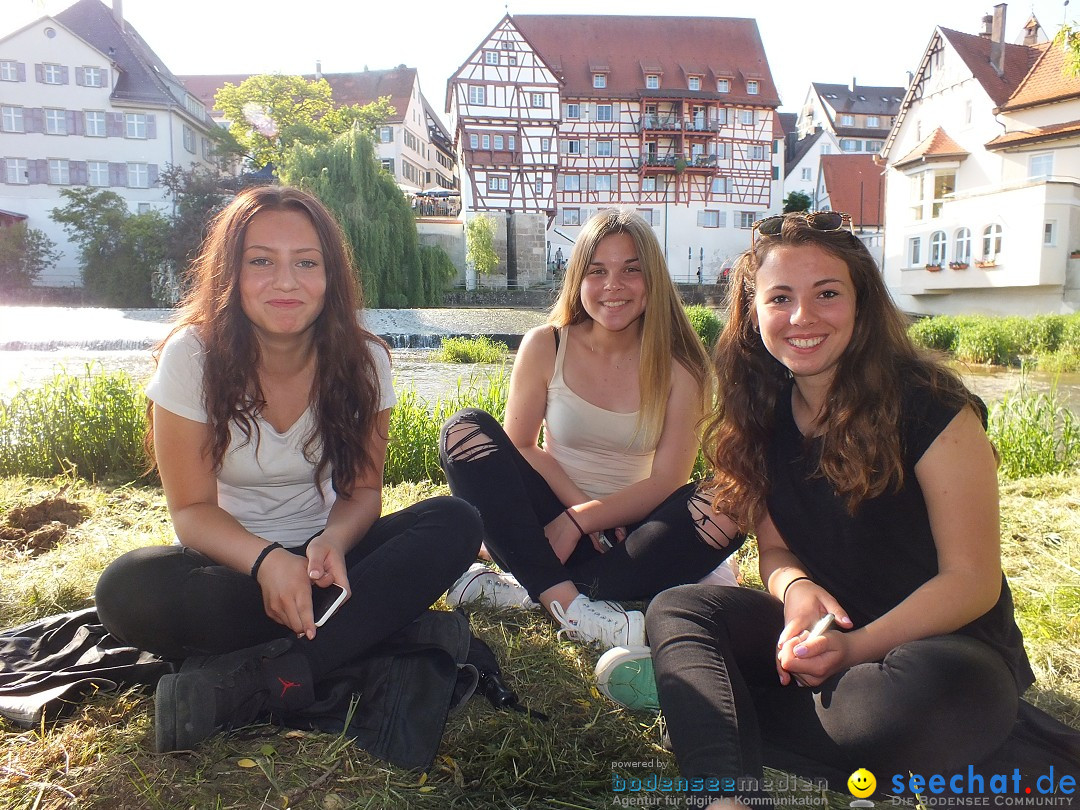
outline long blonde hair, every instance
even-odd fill
[[[711,365],[701,340],[690,323],[671,278],[659,243],[650,225],[632,208],[614,208],[600,211],[584,224],[571,254],[563,283],[548,322],[558,328],[580,323],[590,319],[581,301],[581,286],[599,243],[607,236],[624,233],[633,238],[645,284],[647,303],[642,319],[641,348],[639,363],[640,404],[638,428],[648,445],[658,440],[663,426],[671,384],[673,358],[684,366],[699,386],[703,410],[711,390]]]

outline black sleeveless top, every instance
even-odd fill
[[[861,503],[853,516],[827,479],[815,473],[821,440],[806,439],[796,426],[791,407],[791,387],[779,397],[767,459],[770,489],[765,502],[782,538],[813,579],[839,600],[857,628],[866,625],[890,610],[937,573],[937,555],[923,495],[915,474],[916,463],[959,410],[936,401],[926,387],[912,385],[905,390],[901,422],[904,483],[900,492],[889,491]],[[988,612],[955,632],[981,640],[998,652],[1012,672],[1020,694],[1035,681],[1014,616],[1011,592],[1003,574],[1000,598]]]

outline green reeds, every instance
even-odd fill
[[[476,337],[455,337],[443,338],[440,349],[435,352],[434,359],[439,362],[458,363],[504,363],[509,356],[509,349],[506,343],[494,340],[487,336]]]
[[[1023,376],[1018,389],[990,408],[988,432],[1000,455],[999,473],[1003,479],[1015,479],[1067,471],[1080,465],[1080,421],[1075,414],[1062,404],[1059,395],[1053,386],[1048,393],[1034,393],[1028,387]]]

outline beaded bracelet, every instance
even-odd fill
[[[812,581],[810,577],[806,576],[798,576],[790,581],[785,587],[781,599],[781,601],[786,603],[786,596],[788,591],[792,585],[801,580]]]
[[[273,542],[264,547],[257,557],[252,566],[250,572],[251,578],[256,579],[259,570],[264,560],[269,553],[274,550],[284,548],[279,542]]]
[[[578,522],[568,508],[564,510],[564,512],[578,530],[580,535],[583,536],[586,534]]]

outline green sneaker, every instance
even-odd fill
[[[646,646],[626,647],[614,647],[603,654],[597,663],[595,673],[598,690],[613,701],[631,710],[656,712],[660,710],[650,648]]]

